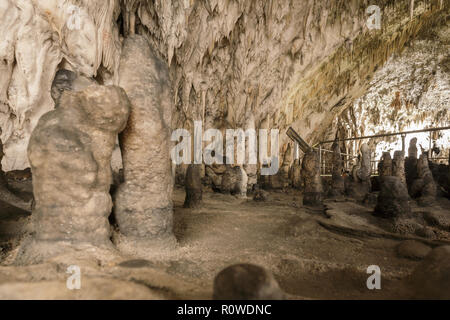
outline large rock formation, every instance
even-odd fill
[[[34,261],[56,253],[64,249],[64,244],[75,244],[86,243],[99,246],[110,246],[110,226],[108,220],[112,207],[112,203],[109,191],[112,180],[110,161],[118,133],[124,129],[129,115],[130,105],[125,92],[122,88],[93,85],[81,91],[75,92],[63,92],[57,109],[46,114],[41,118],[31,137],[28,149],[28,153],[33,175],[33,189],[35,200],[35,207],[33,211],[34,235],[31,241],[25,243],[22,249],[21,261]]]
[[[281,300],[286,297],[285,293],[280,289],[278,283],[270,272],[259,266],[248,264],[239,264],[225,268],[214,278],[213,299],[218,300]]]
[[[323,200],[323,189],[322,180],[320,174],[320,169],[319,156],[318,152],[314,151],[308,151],[304,156],[302,163],[302,169],[301,173],[304,187],[303,194],[303,204],[306,205],[317,206],[322,204]]]
[[[124,183],[119,187],[115,196],[115,216],[122,236],[118,241],[118,246],[124,250],[134,250],[134,246],[141,247],[135,241],[154,245],[158,244],[169,245],[174,244],[174,237],[172,231],[173,215],[172,208],[172,193],[173,187],[171,162],[170,157],[170,121],[173,110],[172,104],[173,98],[171,94],[167,67],[163,61],[156,57],[145,37],[135,35],[125,39],[120,65],[120,84],[126,91],[131,103],[131,112],[126,129],[120,136],[120,144],[122,152],[124,172]]]

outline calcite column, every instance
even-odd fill
[[[304,186],[303,199],[303,204],[306,205],[317,206],[323,204],[323,187],[321,178],[320,173],[320,168],[319,155],[317,151],[308,151],[304,156],[302,164],[302,178]]]
[[[389,152],[383,152],[383,154],[378,166],[379,176],[382,178],[388,176],[392,176],[392,160],[391,156]]]
[[[201,169],[201,165],[195,164],[190,164],[187,169],[185,181],[185,187],[186,195],[184,205],[185,208],[196,208],[200,206],[202,199],[202,192]]]
[[[415,137],[411,139],[410,142],[408,150],[408,156],[409,158],[413,158],[417,159],[417,152],[418,154],[417,145],[417,137],[416,139]]]
[[[282,164],[278,172],[274,175],[270,175],[269,178],[270,188],[275,189],[284,189],[289,187],[289,174],[291,161],[292,157],[292,153],[291,148],[289,143],[286,147],[285,154],[284,152]]]
[[[44,258],[62,251],[67,244],[74,245],[86,243],[99,246],[110,246],[110,227],[108,219],[112,208],[112,202],[109,192],[112,178],[110,162],[117,135],[125,127],[129,112],[129,101],[124,90],[115,86],[107,87],[94,85],[78,92],[64,92],[60,99],[58,108],[42,116],[31,136],[28,148],[28,154],[33,176],[33,190],[35,201],[35,207],[32,214],[34,230],[33,240],[25,243],[20,256],[21,261],[39,261]]]
[[[405,166],[405,162],[404,153],[401,151],[395,151],[394,154],[394,158],[392,162],[392,175],[398,177],[405,186],[406,186]]]
[[[361,166],[358,175],[362,182],[363,181],[369,181],[370,183],[371,169],[371,154],[369,146],[365,143],[361,145],[360,153],[361,151]]]
[[[173,246],[175,242],[172,229],[173,223],[173,216],[172,193],[173,189],[170,153],[171,146],[170,137],[171,133],[170,126],[173,109],[173,98],[171,93],[168,69],[164,61],[158,58],[145,38],[137,35],[126,37],[123,43],[122,55],[120,60],[119,83],[125,90],[131,102],[131,113],[125,130],[119,137],[123,160],[124,183],[120,185],[115,196],[115,214],[120,232],[120,238],[116,242],[121,250],[139,253],[148,245],[163,246]]]
[[[338,143],[334,142],[332,146],[333,155],[332,156],[332,178],[331,189],[329,193],[330,197],[336,197],[344,195],[345,189],[344,179],[342,175],[343,169],[343,163],[340,148]]]
[[[417,155],[417,138],[412,138],[410,141],[408,152],[408,156],[405,160],[405,173],[407,186],[410,193],[411,195],[411,187],[413,183],[414,180],[417,179],[417,160],[418,162]]]
[[[412,196],[418,198],[418,203],[423,206],[429,206],[434,204],[437,193],[437,187],[428,163],[428,154],[422,154],[419,159],[417,165],[417,174],[418,178],[413,182],[411,188]]]
[[[371,175],[370,154],[370,150],[367,144],[362,144],[360,150],[360,154],[358,163],[353,167],[351,177],[346,178],[345,183],[345,187],[347,195],[354,198],[359,201],[363,200],[371,190],[370,173]]]

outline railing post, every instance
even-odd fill
[[[320,174],[322,174],[322,147],[323,146],[319,145],[319,156],[320,170]]]
[[[430,130],[429,137],[429,146],[428,155],[428,159],[431,160],[432,154],[432,133]]]

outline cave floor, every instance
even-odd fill
[[[404,239],[389,236],[383,228],[383,222],[372,223],[371,210],[348,200],[339,201],[327,201],[324,209],[303,208],[301,194],[295,190],[271,192],[268,201],[261,202],[210,192],[203,193],[203,206],[198,209],[183,209],[184,189],[176,188],[174,194],[174,231],[178,241],[178,247],[170,250],[150,249],[145,258],[126,256],[113,249],[102,249],[89,246],[81,247],[64,255],[57,256],[41,264],[19,266],[14,264],[19,241],[1,230],[27,230],[28,215],[20,210],[15,217],[10,206],[0,202],[0,236],[0,299],[211,299],[214,276],[225,267],[237,263],[254,263],[265,267],[273,272],[281,287],[288,294],[290,299],[406,299],[410,297],[407,278],[419,262],[399,257],[395,248]],[[371,265],[378,265],[381,270],[381,290],[370,290],[366,288],[367,268]],[[81,290],[67,290],[66,281],[70,275],[66,272],[68,265],[78,265],[81,271]],[[448,210],[450,201],[444,198],[436,210]]]

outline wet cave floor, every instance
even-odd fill
[[[148,257],[142,258],[122,255],[118,251],[87,246],[66,254],[54,257],[44,263],[25,266],[14,265],[14,258],[17,253],[20,234],[26,232],[29,214],[0,201],[0,299],[210,299],[212,295],[213,279],[220,270],[234,263],[252,263],[260,265],[272,271],[282,288],[291,299],[409,299],[408,277],[420,261],[399,257],[397,247],[404,239],[383,230],[383,222],[371,215],[372,210],[347,199],[339,201],[325,201],[325,208],[309,208],[302,205],[301,193],[296,190],[270,192],[268,201],[260,202],[207,191],[203,193],[203,206],[198,209],[183,209],[184,189],[176,188],[174,194],[174,231],[178,241],[178,247],[167,251],[149,248]],[[81,290],[67,290],[66,280],[70,275],[66,273],[68,265],[78,265],[81,271]],[[381,270],[381,290],[369,290],[366,285],[367,267],[377,265]],[[450,203],[449,199],[440,199],[436,210],[448,210]],[[432,240],[422,239],[432,246]]]

